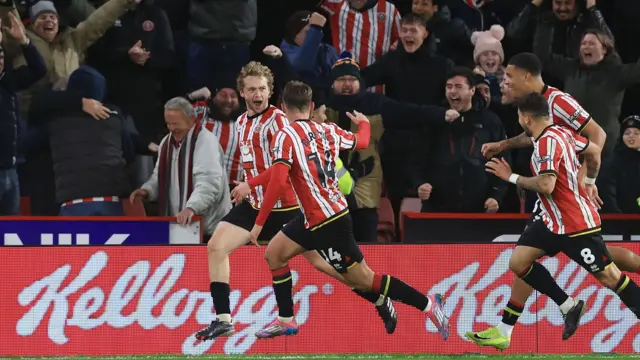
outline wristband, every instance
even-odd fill
[[[517,181],[520,176],[520,175],[514,173],[512,174],[511,174],[509,178],[509,182],[513,184],[517,184]]]
[[[585,184],[590,185],[594,185],[596,182],[596,178],[592,178],[586,177],[585,182]]]

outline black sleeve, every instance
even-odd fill
[[[444,124],[446,109],[441,107],[426,105],[419,105],[403,102],[399,102],[384,96],[380,94],[381,108],[380,114],[383,122],[384,129],[407,129]]]
[[[156,14],[156,26],[158,26],[156,36],[153,42],[150,57],[147,63],[151,68],[159,70],[165,69],[170,67],[173,65],[175,56],[174,41],[168,18],[164,10],[158,8]]]
[[[487,173],[489,177],[489,186],[487,198],[494,198],[501,205],[508,189],[509,184],[492,174]],[[485,111],[485,116],[491,118],[492,130],[491,142],[496,142],[507,139],[506,134],[503,124],[500,119],[492,111]],[[511,166],[512,164],[511,154],[508,150],[496,155],[497,158],[504,158]]]
[[[617,179],[620,174],[618,161],[614,158],[608,169],[605,171],[600,171],[603,175],[598,185],[599,187],[599,194],[603,202],[601,213],[622,213],[622,211],[618,205],[617,200],[617,188],[618,184]]]
[[[531,36],[536,23],[537,18],[539,18],[540,8],[529,2],[520,13],[506,26],[506,36],[513,39],[520,40],[524,40]]]
[[[70,91],[56,91],[47,89],[33,95],[28,113],[29,123],[34,125],[46,122],[54,116],[70,114],[81,112],[83,107],[82,100],[82,96],[78,93]]]

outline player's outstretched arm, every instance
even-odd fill
[[[589,141],[586,148],[585,148],[578,154],[584,155],[585,159],[585,164],[587,168],[587,177],[591,179],[595,182],[596,177],[598,176],[601,164],[601,147]]]
[[[513,173],[507,161],[503,158],[499,159],[493,157],[486,165],[486,171],[493,174],[503,180],[513,183],[522,188],[546,195],[550,195],[553,191],[555,187],[557,176],[555,170],[547,170],[539,175],[534,177],[526,177]]]
[[[532,142],[530,137],[528,136],[523,132],[517,136],[503,140],[506,147],[505,149],[507,149],[524,148],[533,146],[533,142]]]
[[[581,131],[581,135],[582,135],[589,139],[590,142],[593,143],[602,149],[604,146],[606,139],[606,133],[600,125],[592,118]]]

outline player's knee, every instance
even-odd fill
[[[264,257],[270,269],[278,269],[283,267],[287,265],[289,261],[283,257],[281,252],[277,251],[270,247],[269,246],[265,252]]]
[[[602,285],[614,291],[622,276],[622,274],[618,268],[614,264],[610,264],[612,265],[608,266],[602,271],[594,275]]]
[[[207,243],[207,250],[209,255],[214,257],[227,255],[225,251],[225,248],[223,243],[223,239],[220,233],[214,232],[214,233]]]
[[[509,267],[510,269],[516,276],[521,277],[528,269],[531,265],[532,264],[518,257],[511,257],[510,261],[509,262]]]

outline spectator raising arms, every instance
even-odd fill
[[[28,111],[31,98],[34,92],[46,88],[50,88],[59,78],[68,76],[79,67],[85,55],[87,48],[102,36],[116,21],[123,14],[134,5],[139,3],[143,0],[110,0],[103,5],[75,28],[67,28],[60,31],[58,21],[58,13],[52,1],[42,0],[33,5],[29,11],[31,24],[27,30],[27,34],[44,59],[47,66],[47,76],[42,79],[20,94],[20,101],[23,114]],[[4,43],[8,57],[18,56],[14,62],[14,66],[20,66],[25,64],[26,60],[15,51],[15,47],[5,41]],[[10,12],[17,14],[12,0],[1,0],[0,5],[0,18],[4,18]]]
[[[534,50],[543,63],[543,70],[555,77],[562,79],[565,84],[564,90],[571,95],[592,115],[594,120],[605,130],[607,137],[602,153],[603,163],[607,162],[611,156],[620,134],[619,121],[622,103],[626,87],[640,83],[640,63],[622,64],[614,45],[614,40],[608,33],[598,30],[587,30],[582,38],[579,57],[574,59],[556,53],[552,53],[551,42],[554,32],[553,27],[539,27],[534,43]]]
[[[18,215],[20,191],[16,165],[18,154],[18,137],[20,130],[20,117],[16,91],[26,88],[41,78],[46,75],[46,67],[42,58],[27,36],[24,28],[14,14],[8,14],[12,25],[8,32],[14,40],[20,44],[27,65],[14,69],[10,67],[5,69],[4,49],[0,46],[0,215]],[[3,36],[0,31],[0,43]]]

